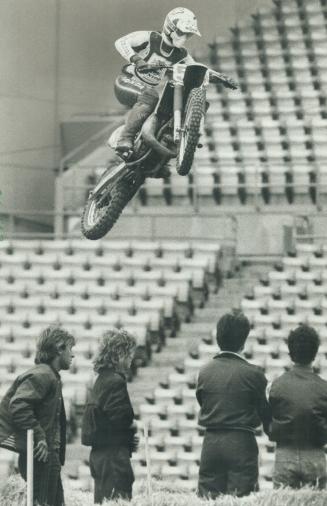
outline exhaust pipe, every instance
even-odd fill
[[[156,115],[152,113],[147,119],[144,123],[141,131],[141,135],[147,145],[162,156],[165,157],[172,158],[176,157],[176,153],[170,150],[161,144],[155,137],[155,133],[157,129],[158,123],[158,119]]]

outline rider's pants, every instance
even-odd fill
[[[153,111],[158,101],[158,94],[155,89],[144,84],[132,75],[122,73],[117,77],[115,84],[115,94],[118,100],[124,105],[131,107],[131,109],[126,118],[125,126],[117,145],[121,146],[132,147],[135,136],[140,129],[147,118]]]

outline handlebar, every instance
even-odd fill
[[[138,72],[143,73],[155,70],[168,69],[173,69],[173,65],[145,65],[139,68],[138,67]]]
[[[226,87],[234,90],[238,88],[238,85],[234,79],[226,75],[213,70],[207,67],[209,71],[210,79],[209,77],[211,83],[218,83],[223,85]],[[139,73],[144,73],[152,71],[165,69],[166,70],[172,70],[175,65],[166,65],[161,64],[157,65],[145,65],[137,69]],[[196,61],[195,64],[196,66]],[[204,64],[199,64],[202,65]]]

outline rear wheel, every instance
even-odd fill
[[[200,88],[194,88],[190,93],[185,107],[183,123],[183,128],[184,130],[181,135],[177,160],[177,172],[181,175],[187,175],[192,167],[194,156],[194,154],[198,144],[200,135],[199,133],[201,122],[205,112],[205,98],[206,98],[204,89]]]
[[[119,217],[124,208],[130,200],[136,193],[143,182],[143,178],[131,182],[125,178],[112,184],[112,187],[107,188],[99,195],[93,195],[91,193],[85,206],[81,222],[81,229],[84,236],[91,240],[96,240],[102,238],[105,234],[109,232]]]

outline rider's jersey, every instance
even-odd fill
[[[126,60],[130,62],[130,58],[136,54],[149,64],[164,64],[169,65],[177,63],[192,63],[194,60],[185,48],[179,48],[167,45],[164,41],[161,33],[153,31],[136,31],[122,37],[115,41],[115,46],[118,51]],[[146,74],[146,83],[152,86],[158,85],[161,81],[166,71],[165,69],[161,69],[150,72]],[[125,69],[128,73],[135,75],[134,70],[134,65],[128,65]]]

